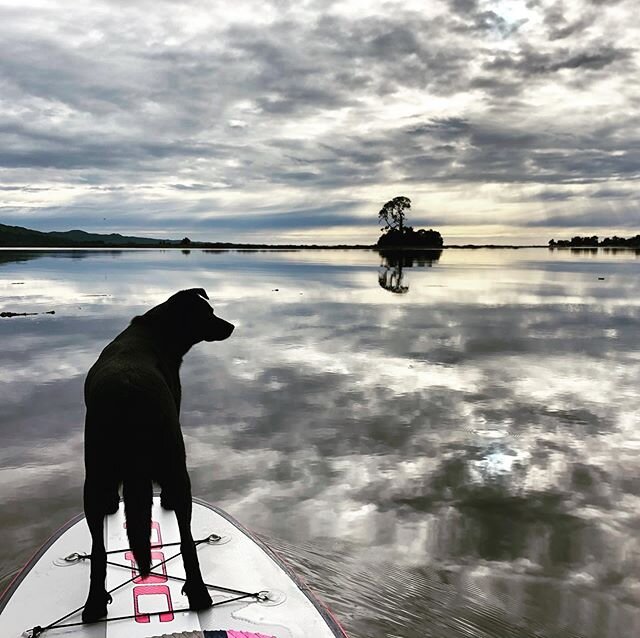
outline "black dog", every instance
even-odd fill
[[[132,320],[130,325],[107,346],[89,372],[85,384],[86,421],[85,430],[85,463],[84,508],[92,539],[90,589],[82,617],[85,622],[93,622],[105,616],[110,598],[105,589],[106,555],[103,534],[104,515],[116,512],[119,504],[119,487],[122,483],[129,543],[141,574],[148,575],[151,568],[150,541],[151,528],[152,480],[161,486],[161,506],[175,511],[179,528],[186,581],[182,592],[188,596],[190,608],[195,610],[209,607],[212,602],[202,578],[190,527],[192,504],[190,482],[186,466],[185,450],[179,422],[181,395],[179,368],[183,357],[192,346],[202,341],[221,341],[230,336],[235,326],[215,316],[204,289],[191,289],[177,292],[165,302]]]

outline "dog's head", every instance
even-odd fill
[[[229,322],[215,315],[214,309],[208,302],[209,297],[203,288],[194,288],[180,291],[171,297],[168,302],[176,304],[179,309],[180,314],[184,314],[186,323],[197,341],[222,341],[231,336],[235,326]]]
[[[159,328],[166,334],[187,347],[203,341],[221,341],[227,339],[233,332],[235,326],[215,315],[213,307],[208,303],[208,296],[205,290],[201,288],[195,288],[180,291],[171,296],[168,300],[152,309],[140,317],[136,317],[135,322],[148,324]]]

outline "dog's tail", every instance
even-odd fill
[[[152,479],[136,473],[124,478],[123,483],[123,495],[127,534],[130,547],[136,561],[140,574],[145,577],[150,573],[151,565],[151,515],[153,499]]]

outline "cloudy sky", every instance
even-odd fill
[[[399,194],[412,198],[409,224],[440,229],[447,242],[540,243],[577,233],[631,235],[640,232],[640,102],[637,0],[405,0],[398,2],[307,0],[128,0],[0,0],[0,222],[45,230],[87,230],[219,241],[374,242],[380,234],[376,213],[385,201]]]

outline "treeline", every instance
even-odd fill
[[[548,243],[551,248],[560,247],[558,248],[568,247],[572,248],[593,247],[619,247],[640,248],[640,235],[626,238],[616,236],[603,238],[601,241],[597,235],[588,237],[576,236],[568,240],[559,240],[551,239]]]

